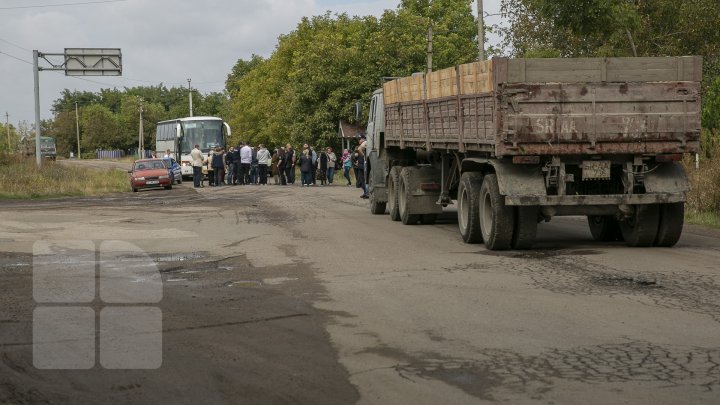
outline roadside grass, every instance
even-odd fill
[[[701,159],[699,169],[695,169],[695,164],[693,159],[688,158],[683,161],[691,183],[691,191],[688,193],[686,207],[686,221],[690,223],[720,228],[720,146],[715,146],[709,155],[713,158]]]
[[[44,161],[42,167],[38,169],[33,159],[18,159],[14,156],[0,156],[0,199],[36,199],[73,196],[95,196],[110,193],[124,192],[129,190],[128,176],[126,172],[118,170],[101,170],[63,165],[50,161]]]

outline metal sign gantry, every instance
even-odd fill
[[[36,162],[39,168],[42,164],[40,141],[41,134],[40,123],[40,104],[39,81],[39,71],[43,70],[54,71],[64,71],[66,76],[122,76],[122,58],[121,49],[117,48],[65,48],[64,53],[42,53],[37,50],[33,51],[34,84],[35,104]],[[48,57],[62,57],[63,61],[59,63],[52,62]],[[39,67],[41,58],[49,67]]]

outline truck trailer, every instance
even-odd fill
[[[686,154],[696,154],[700,147],[702,58],[690,57],[513,59],[495,58],[385,82],[372,96],[367,130],[366,171],[372,214],[389,214],[391,219],[407,225],[433,224],[445,206],[457,204],[459,232],[465,243],[483,243],[490,250],[531,249],[539,223],[557,216],[586,216],[593,239],[600,241],[624,241],[629,247],[674,246],[682,233],[688,178],[680,162]]]

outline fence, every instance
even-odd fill
[[[96,159],[118,159],[122,158],[126,156],[136,156],[136,151],[112,150],[96,150]],[[143,154],[145,158],[152,158],[154,153],[153,151],[149,150],[145,150]]]

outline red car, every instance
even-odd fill
[[[163,159],[142,159],[134,162],[132,170],[128,172],[130,175],[130,184],[133,191],[136,192],[141,188],[163,187],[168,190],[172,189],[173,180],[170,176],[169,169]]]

